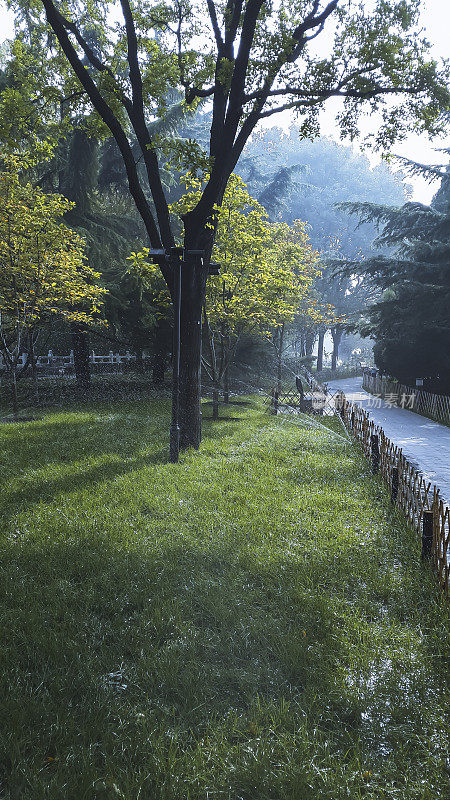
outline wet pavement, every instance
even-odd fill
[[[400,446],[408,460],[421,471],[423,475],[440,489],[440,495],[450,506],[450,428],[428,419],[406,409],[399,408],[373,396],[362,389],[362,378],[350,378],[326,382],[331,392],[342,389],[348,400],[364,408],[374,422],[382,427],[385,433],[396,445]],[[407,406],[407,397],[404,402]]]

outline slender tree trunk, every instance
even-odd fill
[[[152,381],[155,386],[161,386],[164,382],[166,359],[166,354],[160,351],[155,351],[152,362]]]
[[[205,279],[202,273],[202,267],[194,261],[185,261],[182,267],[181,312],[180,378],[180,448],[185,449],[192,447],[198,450],[201,440],[201,383],[202,309]]]
[[[19,412],[17,390],[17,382],[16,369],[15,365],[12,367],[11,384],[12,404],[14,420],[17,421],[19,420]]]
[[[77,383],[80,389],[88,389],[91,381],[91,372],[89,358],[89,337],[87,329],[83,326],[74,324],[72,327],[72,341],[74,357],[74,365]]]
[[[142,348],[138,346],[137,346],[133,349],[135,350],[136,360],[136,370],[139,374],[143,374],[144,373],[144,369],[143,352]]]
[[[339,347],[342,336],[342,330],[338,328],[333,328],[332,331],[333,345],[332,362],[331,367],[332,371],[335,371],[337,367],[337,363],[339,352]]]
[[[223,400],[224,404],[229,404],[229,375],[231,355],[230,348],[230,337],[224,334],[222,341],[222,353],[224,362],[226,365],[223,372]]]
[[[312,355],[315,339],[316,334],[312,332],[308,331],[305,334],[305,353],[308,357]]]
[[[281,391],[282,369],[281,358],[281,348],[279,348],[277,354],[277,392],[280,393]]]
[[[300,356],[302,359],[305,355],[305,338],[304,333],[302,330],[300,341]]]
[[[230,400],[229,399],[229,365],[227,365],[224,372],[224,376],[223,379],[224,383],[223,396],[223,400],[224,404],[229,404]]]
[[[318,337],[318,345],[317,368],[318,373],[323,370],[323,355],[324,341],[325,331],[321,330]]]
[[[282,357],[284,334],[284,323],[278,330],[278,339],[277,362],[277,392],[279,393],[281,392],[282,372]]]

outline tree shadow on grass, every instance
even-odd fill
[[[353,667],[348,630],[343,627],[335,597],[314,589],[328,556],[315,552],[307,563],[294,562],[280,554],[263,563],[242,543],[239,550],[217,542],[206,549],[183,540],[127,549],[93,536],[80,542],[25,542],[3,552],[4,613],[16,621],[6,640],[2,683],[8,680],[7,721],[0,758],[8,762],[7,787],[13,797],[33,798],[45,784],[49,797],[92,796],[93,781],[101,775],[128,775],[130,798],[139,790],[139,775],[151,775],[154,792],[148,796],[181,797],[167,789],[167,768],[184,783],[192,765],[209,764],[215,753],[223,766],[208,777],[210,788],[219,790],[222,772],[230,778],[247,763],[243,755],[257,743],[264,768],[248,797],[265,797],[263,773],[275,775],[270,767],[275,757],[287,773],[299,746],[299,736],[310,737],[311,754],[328,764],[329,750],[321,752],[321,739],[325,734],[338,758],[358,748],[367,728],[360,691],[350,692],[344,681],[344,666]],[[409,739],[411,727],[405,724],[383,734],[383,743]],[[320,795],[319,773],[312,770],[309,799]],[[408,711],[413,725],[422,717],[418,703]],[[405,747],[405,770],[415,757],[414,748]],[[273,787],[266,797],[294,796]],[[370,733],[373,748],[381,734],[374,729]],[[169,758],[176,741],[177,758]],[[275,752],[279,735],[284,744]]]
[[[0,516],[5,523],[17,512],[32,507],[35,503],[51,501],[58,497],[84,488],[91,487],[150,465],[163,465],[168,463],[168,449],[161,435],[155,439],[155,431],[146,419],[136,419],[132,428],[124,425],[123,418],[91,420],[64,417],[59,421],[54,420],[21,428],[11,427],[2,438],[3,464],[7,465],[3,472],[0,488]],[[99,459],[101,463],[88,463],[93,459]],[[151,440],[151,451],[145,451]]]
[[[219,422],[234,421],[232,422],[241,421],[243,417],[224,416],[220,415],[214,420],[212,416],[204,417],[204,420],[210,420],[214,422]]]
[[[106,415],[97,419],[79,418],[76,413],[72,417],[66,413],[61,419],[42,420],[22,427],[12,425],[4,428],[1,432],[1,440],[4,462],[8,464],[8,479],[23,472],[24,468],[43,468],[47,464],[55,464],[86,459],[92,456],[110,454],[127,456],[150,443],[159,450],[164,439],[153,420],[139,415],[134,416],[132,427],[125,415],[116,415],[110,420]]]
[[[0,515],[5,525],[17,512],[21,512],[40,502],[48,503],[57,498],[86,488],[93,489],[100,484],[140,469],[148,465],[164,465],[169,463],[168,443],[164,434],[164,424],[170,421],[160,412],[155,419],[150,416],[119,414],[91,416],[89,411],[70,414],[24,426],[6,426],[1,432],[1,438],[4,470],[0,474]],[[230,435],[235,432],[234,420],[226,419],[222,423],[233,422],[233,430],[228,425],[216,427],[205,420],[206,439]],[[102,463],[88,463],[97,460]]]
[[[334,641],[334,609],[324,596],[298,595],[299,568],[281,559],[276,565],[262,567],[244,554],[241,558],[225,546],[208,549],[167,541],[161,553],[151,547],[133,552],[114,547],[104,539],[87,538],[80,542],[36,543],[32,541],[10,546],[3,559],[8,608],[19,616],[8,646],[16,655],[34,685],[42,672],[49,672],[49,692],[54,681],[83,711],[83,700],[101,689],[102,678],[120,667],[128,690],[123,694],[107,691],[105,696],[117,707],[147,699],[175,708],[180,721],[206,723],[214,710],[224,714],[229,709],[246,709],[258,694],[270,700],[303,691],[318,667],[318,653],[305,642],[304,628],[310,638],[313,628],[333,665],[343,655],[338,641]],[[322,664],[325,684],[332,677]],[[60,653],[54,663],[56,644]]]
[[[81,468],[79,472],[72,472],[57,478],[53,479],[46,475],[40,481],[33,477],[29,480],[25,479],[20,482],[18,490],[12,491],[2,489],[2,501],[0,507],[0,518],[5,524],[18,512],[22,512],[38,503],[49,503],[67,494],[75,492],[88,487],[93,489],[97,486],[113,479],[139,470],[147,465],[162,465],[168,463],[168,454],[166,450],[162,450],[150,454],[133,458],[127,458],[126,461],[106,462],[85,468]]]

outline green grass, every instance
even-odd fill
[[[40,421],[0,426],[1,548],[0,614],[1,620],[0,797],[4,800],[341,800],[443,800],[449,796],[444,697],[446,678],[446,610],[427,566],[421,566],[418,545],[355,447],[344,438],[342,428],[311,427],[304,418],[269,418],[257,404],[230,406],[226,413],[233,419],[205,423],[201,452],[186,452],[177,466],[167,463],[168,405],[164,400],[80,407],[49,413]]]

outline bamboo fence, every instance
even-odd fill
[[[391,493],[391,501],[403,510],[409,522],[422,538],[422,556],[430,558],[445,595],[449,597],[450,551],[449,545],[450,531],[450,509],[439,496],[439,489],[424,478],[404,456],[401,449],[390,441],[380,426],[375,424],[364,410],[347,402],[344,393],[339,394],[336,405],[347,428],[361,443],[364,453],[372,462],[373,472],[380,472]]]
[[[363,376],[363,389],[382,398],[388,398],[393,405],[401,405],[406,408],[443,424],[450,425],[450,396],[440,395],[418,389],[411,388],[385,376],[373,375],[365,372]]]
[[[346,427],[361,444],[366,457],[371,460],[373,473],[380,473],[390,490],[392,504],[402,509],[409,523],[422,539],[422,558],[429,558],[445,595],[449,598],[450,568],[450,509],[440,496],[440,490],[423,476],[406,458],[401,449],[388,438],[382,428],[369,418],[368,413],[358,406],[350,404],[342,391],[332,394],[325,391],[309,373],[307,377],[310,389],[302,400],[297,390],[279,393],[273,389],[265,398],[273,413],[283,412],[300,413],[339,413]],[[317,405],[313,402],[315,395],[319,401]]]

